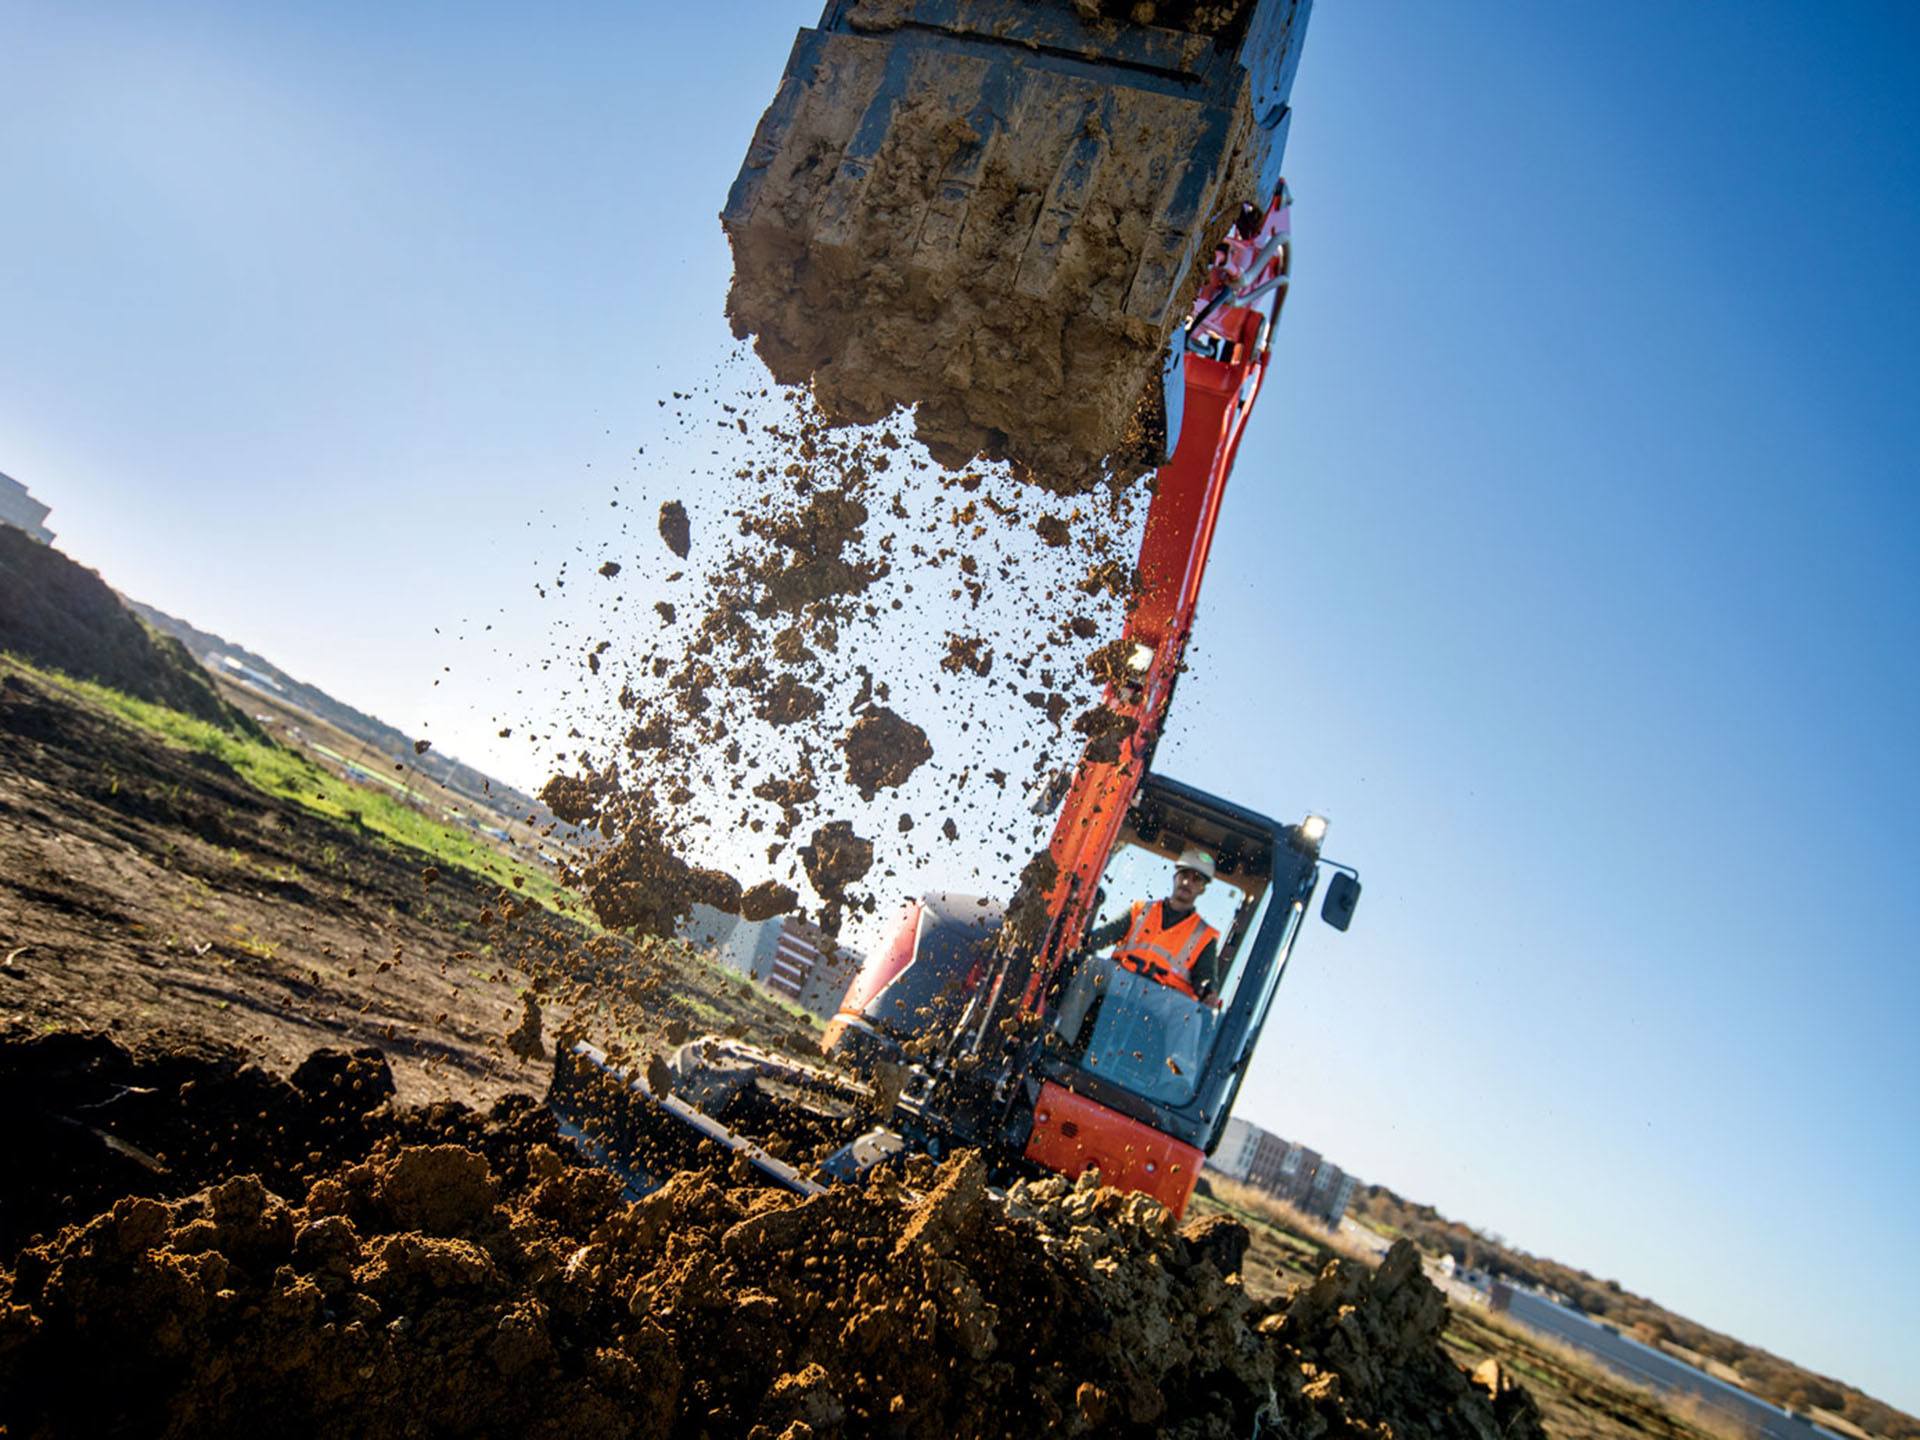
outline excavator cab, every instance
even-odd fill
[[[1289,826],[1162,777],[1149,775],[1142,784],[1102,878],[1090,932],[1127,913],[1134,899],[1155,900],[1165,895],[1175,856],[1191,845],[1215,855],[1217,875],[1195,906],[1221,936],[1218,995],[1209,1002],[1117,965],[1111,953],[1083,950],[1062,967],[1050,991],[1044,1044],[1030,1073],[1033,1124],[1024,1144],[1028,1159],[1073,1176],[1092,1166],[1108,1180],[1153,1193],[1178,1212],[1186,1201],[1204,1156],[1217,1143],[1316,887],[1324,823],[1314,818]]]

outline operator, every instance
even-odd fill
[[[1098,949],[1115,943],[1114,959],[1125,968],[1147,976],[1192,999],[1217,1007],[1220,934],[1194,909],[1195,901],[1215,876],[1215,861],[1208,852],[1190,846],[1176,860],[1171,895],[1157,902],[1134,901],[1130,913],[1094,930],[1088,937],[1089,948]]]

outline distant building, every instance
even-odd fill
[[[33,498],[23,484],[0,473],[0,521],[15,526],[43,544],[51,544],[56,536],[43,523],[50,513],[50,508]]]
[[[221,674],[255,688],[279,695],[285,695],[285,688],[265,673],[225,653],[215,653],[208,658]]]
[[[1235,1180],[1245,1181],[1251,1169],[1259,1138],[1267,1132],[1236,1117],[1229,1117],[1224,1128],[1221,1141],[1214,1154],[1207,1162],[1209,1167]]]
[[[1238,1117],[1229,1117],[1216,1153],[1207,1162],[1210,1169],[1266,1192],[1331,1226],[1336,1226],[1348,1208],[1357,1180],[1310,1148],[1290,1142]]]
[[[832,1018],[859,968],[862,956],[830,941],[818,927],[793,915],[752,923],[696,902],[682,934],[687,940],[714,951],[721,962],[823,1020]]]

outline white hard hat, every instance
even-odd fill
[[[1175,863],[1176,870],[1193,870],[1211,880],[1215,878],[1215,862],[1213,856],[1207,852],[1196,847],[1188,847],[1180,855]]]

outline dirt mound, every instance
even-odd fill
[[[253,1174],[278,1193],[299,1195],[314,1177],[385,1138],[450,1139],[480,1147],[504,1163],[508,1153],[494,1142],[530,1116],[544,1139],[555,1135],[543,1109],[526,1096],[509,1097],[487,1122],[451,1102],[414,1109],[395,1108],[393,1075],[381,1050],[317,1049],[285,1079],[252,1064],[239,1049],[199,1039],[127,1049],[106,1035],[62,1031],[35,1036],[17,1028],[0,1034],[0,1151],[32,1162],[9,1165],[0,1181],[0,1260],[12,1256],[32,1238],[85,1219],[125,1196],[176,1198],[235,1174]]]
[[[1219,1216],[1178,1228],[1154,1202],[1055,1178],[1015,1187],[1004,1204],[989,1195],[981,1162],[968,1154],[806,1199],[732,1184],[724,1172],[686,1171],[635,1205],[609,1175],[574,1160],[542,1108],[520,1096],[483,1118],[454,1105],[411,1111],[386,1101],[378,1057],[323,1055],[288,1083],[216,1056],[133,1059],[101,1039],[0,1040],[9,1106],[24,1100],[89,1132],[51,1153],[58,1184],[14,1166],[3,1196],[64,1190],[58,1236],[28,1248],[0,1278],[0,1426],[31,1434],[488,1433],[645,1436],[1249,1435],[1260,1422],[1289,1434],[1418,1434],[1476,1440],[1535,1440],[1541,1433],[1524,1393],[1508,1390],[1495,1408],[1437,1348],[1446,1308],[1403,1245],[1376,1276],[1344,1260],[1278,1309],[1251,1300],[1234,1277],[1246,1232]],[[156,1094],[164,1073],[174,1085],[143,1130],[139,1106],[116,1121],[115,1087]],[[172,1148],[164,1176],[125,1159],[105,1138]],[[196,1124],[218,1145],[182,1144]]]
[[[112,687],[149,702],[161,704],[224,727],[255,733],[253,723],[220,699],[211,680],[179,640],[153,631],[126,608],[101,578],[50,546],[39,544],[14,527],[0,523],[0,648],[35,664]]]

